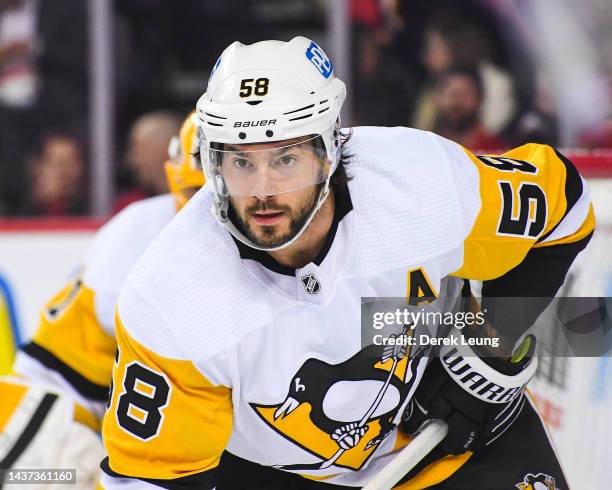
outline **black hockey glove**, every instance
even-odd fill
[[[469,450],[477,451],[491,444],[505,432],[518,417],[525,403],[524,388],[535,373],[537,361],[534,355],[535,337],[529,335],[521,343],[510,361],[492,357],[479,357],[469,345],[462,345],[462,334],[453,328],[450,338],[454,337],[458,345],[441,347],[440,355],[431,361],[403,417],[403,428],[409,434],[415,434],[427,419],[442,419],[448,423],[449,433],[439,447],[450,454],[459,454]]]

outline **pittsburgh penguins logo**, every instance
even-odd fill
[[[314,274],[308,274],[301,277],[301,282],[305,290],[309,294],[316,294],[320,292],[321,286],[318,280]]]
[[[278,465],[279,469],[295,471],[324,469],[334,465],[359,471],[383,440],[390,435],[399,423],[408,401],[408,395],[416,379],[419,363],[425,362],[424,349],[410,357],[407,350],[370,345],[347,360],[338,364],[330,364],[317,358],[311,358],[304,362],[291,379],[286,397],[276,404],[268,405],[254,403],[250,404],[264,422],[284,437],[317,457],[319,461],[315,463],[301,463]]]
[[[560,490],[556,485],[554,478],[550,476],[543,473],[538,473],[536,476],[530,473],[524,476],[524,481],[515,485],[517,489],[522,490]]]

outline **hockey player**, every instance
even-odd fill
[[[114,312],[121,284],[139,256],[177,212],[205,182],[199,162],[193,155],[198,146],[193,113],[184,122],[179,136],[172,140],[165,168],[171,193],[143,200],[131,205],[108,222],[96,235],[85,259],[81,274],[56,295],[42,311],[39,325],[32,339],[18,355],[14,367],[15,376],[0,378],[0,468],[68,468],[76,466],[78,488],[93,488],[99,472],[99,462],[103,454],[99,438],[100,420],[106,406],[116,345],[114,334]]]
[[[551,147],[529,144],[500,156],[479,157],[435,134],[404,128],[357,127],[351,133],[339,128],[339,116],[346,91],[321,47],[304,37],[286,42],[266,41],[247,46],[235,42],[220,55],[197,107],[201,137],[200,155],[209,183],[164,230],[130,274],[119,297],[116,330],[118,353],[113,371],[113,388],[102,428],[108,456],[102,463],[102,484],[108,489],[172,488],[301,489],[363,486],[405,445],[427,417],[448,420],[449,436],[424,464],[409,473],[398,488],[512,489],[529,474],[546,474],[562,488],[568,487],[544,428],[524,390],[535,369],[532,336],[519,341],[528,325],[517,324],[503,334],[520,349],[470,346],[490,337],[497,325],[462,332],[453,326],[448,336],[461,347],[441,347],[441,359],[422,349],[405,357],[406,350],[362,344],[361,317],[362,297],[406,297],[408,303],[450,304],[460,296],[465,279],[484,280],[483,296],[554,296],[576,254],[586,246],[595,225],[587,187],[571,163]],[[456,363],[463,373],[475,373],[470,382],[457,374]]]

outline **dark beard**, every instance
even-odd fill
[[[273,199],[269,201],[260,201],[257,205],[247,208],[245,212],[247,216],[254,214],[257,211],[262,211],[272,209],[284,212],[286,216],[290,218],[289,231],[281,236],[277,234],[274,226],[261,226],[263,238],[258,238],[253,232],[250,226],[236,213],[230,197],[229,216],[232,221],[242,232],[248,239],[258,246],[265,247],[278,247],[284,245],[296,236],[304,226],[316,206],[317,201],[323,184],[319,184],[315,188],[313,193],[303,199],[299,206],[295,214],[290,207],[276,205]]]

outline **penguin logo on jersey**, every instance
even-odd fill
[[[559,490],[555,483],[555,479],[552,477],[543,473],[538,473],[536,476],[530,473],[524,476],[524,481],[515,485],[517,489],[522,490]]]
[[[307,274],[300,278],[302,284],[305,290],[309,294],[314,295],[320,292],[321,286],[318,280],[314,274]]]
[[[279,434],[318,458],[316,463],[296,463],[277,465],[279,469],[294,471],[321,470],[333,465],[356,470],[360,469],[379,446],[396,428],[406,407],[410,391],[425,365],[424,354],[427,350],[422,349],[411,357],[406,348],[386,347],[372,345],[363,349],[350,358],[338,364],[331,364],[316,358],[306,360],[291,379],[285,399],[270,405],[255,403],[249,404],[265,423]],[[402,335],[408,331],[406,326]]]

